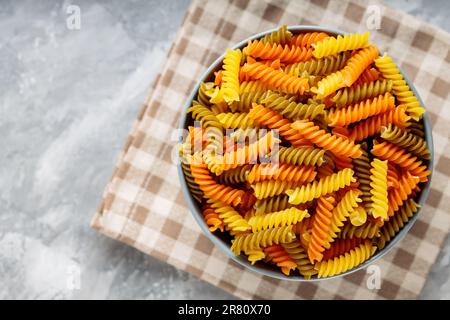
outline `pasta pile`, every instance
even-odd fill
[[[323,32],[293,34],[284,26],[261,39],[250,41],[243,49],[227,50],[221,66],[208,81],[201,84],[196,98],[188,110],[190,117],[187,135],[181,146],[182,169],[192,196],[202,208],[204,220],[210,231],[229,237],[231,249],[236,255],[244,254],[251,264],[260,263],[272,264],[287,276],[297,273],[307,279],[328,277],[349,271],[366,261],[393,239],[419,208],[416,201],[430,174],[428,167],[431,156],[424,137],[423,108],[391,58],[386,54],[380,56],[378,48],[369,42],[369,33],[332,36]]]

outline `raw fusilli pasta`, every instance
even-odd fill
[[[350,57],[351,56],[350,52],[345,52],[337,55],[321,58],[322,59],[304,61],[304,62],[295,63],[288,65],[284,68],[284,72],[285,72],[294,76],[300,76],[303,72],[307,72],[309,75],[322,76],[330,74],[335,72],[343,68]]]
[[[354,86],[346,88],[340,89],[334,96],[330,98],[331,103],[335,103],[337,108],[342,107],[356,103],[366,99],[374,98],[378,96],[392,91],[392,80],[377,80],[377,81],[361,84]]]
[[[234,101],[239,101],[239,76],[240,64],[242,56],[241,50],[232,50],[228,49],[226,54],[224,58],[223,67],[223,74],[221,90],[223,90],[223,98],[228,104]]]
[[[307,33],[304,33],[293,36],[290,42],[291,46],[292,45],[309,48],[311,45],[323,40],[329,37],[328,33],[322,32],[311,32]]]
[[[384,224],[380,231],[380,236],[377,240],[377,244],[379,249],[384,248],[387,243],[397,234],[412,217],[417,211],[420,206],[412,199],[408,199],[396,213],[390,218],[388,222]]]
[[[252,41],[254,42],[249,42],[246,48],[244,48],[244,53],[255,58],[266,59],[271,60],[278,59],[282,62],[290,63],[308,60],[312,56],[312,51],[304,47],[293,46],[277,44],[273,44],[257,40]]]
[[[276,270],[286,277],[294,275],[305,279],[329,277],[346,272],[369,260],[375,252],[384,248],[410,220],[419,209],[418,200],[430,176],[429,168],[432,157],[428,144],[429,129],[422,119],[424,110],[414,92],[391,58],[385,54],[380,57],[377,47],[369,42],[369,34],[334,35],[323,32],[296,32],[282,26],[263,37],[249,41],[240,48],[227,50],[222,61],[200,84],[187,113],[184,138],[177,146],[185,185],[200,209],[201,221],[211,232],[221,233],[220,240],[230,243],[231,253],[244,255],[248,263]]]
[[[418,121],[422,115],[426,111],[421,105],[419,101],[411,90],[403,76],[398,69],[390,56],[384,54],[383,56],[375,60],[375,64],[378,69],[383,77],[384,78],[393,81],[393,91],[397,98],[400,103],[405,105],[407,113],[415,120]]]
[[[430,158],[430,153],[428,149],[427,145],[424,139],[411,133],[405,131],[398,127],[394,126],[391,124],[386,127],[381,127],[381,138],[382,138],[402,148],[406,149],[411,152],[417,156],[427,160],[431,159]]]
[[[317,43],[313,44],[314,49],[313,54],[315,58],[319,58],[336,54],[340,52],[353,50],[365,47],[369,44],[369,33],[367,32],[363,34],[358,33],[345,35],[344,36],[340,35],[336,37],[328,37]]]
[[[276,227],[280,227],[295,224],[310,216],[307,210],[300,210],[294,207],[291,208],[276,212],[268,213],[264,215],[255,216],[249,219],[248,223],[249,223],[251,227],[253,232],[259,231]]]
[[[310,101],[311,103],[304,104],[295,102],[294,97],[289,98],[283,95],[270,91],[260,100],[263,105],[276,111],[281,115],[287,118],[292,120],[303,119],[313,119],[324,112],[324,104],[315,103],[314,101]]]
[[[292,225],[268,229],[257,232],[249,234],[241,235],[236,236],[232,243],[231,249],[235,254],[239,255],[242,250],[248,250],[260,248],[269,246],[275,244],[285,243],[293,241],[295,239],[295,235],[292,229]]]
[[[350,183],[356,181],[353,176],[354,172],[350,169],[345,169],[326,177],[322,178],[318,181],[314,181],[306,185],[298,187],[293,190],[287,190],[286,192],[289,196],[289,202],[293,204],[297,204],[304,203],[338,190],[346,186],[350,185]]]
[[[296,269],[297,265],[293,259],[289,256],[286,250],[283,246],[275,244],[264,248],[264,252],[266,256],[266,261],[275,263],[281,270],[284,274],[288,276],[292,270]]]
[[[366,119],[372,116],[384,113],[391,110],[395,109],[395,99],[390,93],[386,93],[375,98],[365,100],[359,103],[338,109],[332,110],[328,113],[328,122],[330,126],[334,127],[338,126],[339,127],[347,126],[352,123],[358,122],[358,121]]]
[[[318,272],[318,278],[327,277],[342,273],[346,271],[354,268],[361,264],[370,258],[376,251],[376,247],[372,245],[370,241],[365,241],[364,243],[356,247],[348,252],[333,259],[316,263],[315,268]]]
[[[378,159],[374,159],[371,163],[370,175],[371,197],[371,203],[370,212],[374,218],[381,218],[387,221],[388,215],[388,195],[387,176],[387,172],[388,168],[387,161],[382,161]]]
[[[321,129],[312,122],[303,121],[297,120],[299,121],[294,122],[291,127],[299,132],[299,135],[305,138],[323,149],[328,150],[337,155],[347,157],[354,158],[359,157],[361,153],[359,145],[355,145],[352,141],[326,132],[326,131]]]
[[[275,31],[263,37],[261,41],[264,43],[279,44],[287,44],[293,41],[293,37],[292,33],[288,30],[286,25],[284,25],[280,27]]]
[[[278,152],[273,156],[281,163],[285,163],[295,165],[305,165],[320,166],[324,163],[325,159],[324,158],[325,150],[313,148],[314,147],[279,147]]]
[[[250,64],[246,63],[242,68],[242,72],[247,75],[251,78],[255,80],[260,80],[268,86],[273,89],[277,89],[283,92],[288,93],[296,93],[303,94],[304,92],[309,90],[309,84],[307,79],[299,77],[296,77],[279,70],[277,70],[260,62]]]

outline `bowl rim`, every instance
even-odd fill
[[[422,209],[428,197],[433,173],[434,161],[434,149],[431,124],[428,116],[428,112],[424,112],[423,118],[425,137],[431,156],[429,162],[428,169],[430,173],[428,180],[422,190],[418,202],[420,206],[417,212],[413,216],[388,244],[369,259],[358,266],[341,274],[323,278],[316,278],[306,279],[300,275],[287,276],[276,270],[271,270],[263,268],[257,265],[251,265],[243,255],[237,256],[230,250],[230,245],[226,243],[216,235],[209,231],[208,227],[204,221],[198,204],[191,194],[187,185],[182,168],[180,157],[177,152],[177,170],[184,197],[187,202],[190,211],[202,231],[225,255],[245,268],[262,275],[277,279],[298,282],[314,282],[330,280],[346,276],[363,269],[374,263],[391,251],[406,235],[417,220]],[[225,52],[215,60],[200,77],[183,107],[178,127],[179,134],[178,141],[182,141],[182,134],[185,129],[185,125],[187,117],[187,110],[191,105],[198,92],[199,87],[222,62],[225,54]],[[287,30],[295,32],[325,32],[334,35],[347,34],[349,33],[330,27],[310,25],[290,25]],[[274,28],[253,35],[239,42],[231,47],[233,50],[244,47],[248,42],[262,37],[278,29]],[[401,67],[397,65],[398,68],[412,91],[423,107],[423,101],[411,80]]]

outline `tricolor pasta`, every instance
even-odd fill
[[[188,133],[180,148],[181,170],[193,200],[198,203],[205,224],[209,230],[229,242],[231,251],[248,259],[249,264],[269,264],[286,276],[298,275],[306,279],[329,277],[346,272],[361,265],[392,241],[419,209],[418,198],[430,177],[429,164],[432,157],[425,135],[423,119],[424,108],[389,55],[380,53],[377,47],[369,41],[369,33],[332,36],[325,32],[296,33],[283,26],[274,32],[248,42],[243,48],[226,51],[221,68],[200,84],[197,95],[188,111]]]

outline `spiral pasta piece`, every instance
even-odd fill
[[[223,93],[223,97],[225,101],[229,104],[235,101],[239,101],[239,75],[240,65],[242,57],[242,53],[240,49],[234,50],[227,49],[223,62],[223,69],[222,84],[221,89]]]
[[[200,104],[196,101],[194,101],[192,106],[187,110],[188,113],[192,113],[192,118],[201,122],[202,126],[206,128],[207,127],[216,127],[222,129],[222,126],[220,122],[212,111],[206,107]]]
[[[359,102],[363,100],[374,98],[378,96],[392,91],[392,80],[378,80],[372,82],[361,84],[354,86],[338,90],[334,96],[330,98],[330,101],[336,105],[339,108]]]
[[[399,106],[393,110],[387,112],[370,118],[366,120],[362,121],[351,128],[348,135],[349,139],[357,142],[372,136],[380,133],[383,126],[387,126],[389,124],[394,124],[400,127],[405,127],[407,124],[409,118],[406,114],[406,108],[402,106]]]
[[[255,128],[256,126],[253,120],[249,118],[248,113],[220,113],[216,115],[217,118],[221,123],[225,129],[233,129],[244,128],[242,129],[251,128]]]
[[[286,93],[294,93],[303,94],[304,92],[309,90],[308,80],[300,77],[296,77],[283,72],[283,71],[276,70],[259,62],[250,64],[246,63],[242,68],[242,72],[246,74],[253,79],[261,81],[273,89],[278,89]]]
[[[182,161],[181,164],[185,179],[188,186],[190,192],[192,196],[197,202],[201,203],[201,200],[203,196],[203,193],[200,188],[198,184],[196,183],[194,178],[191,173],[190,166],[189,164]]]
[[[289,202],[292,204],[298,204],[307,202],[320,197],[344,187],[350,185],[350,183],[356,181],[353,175],[354,173],[352,169],[345,169],[326,177],[322,178],[318,181],[314,181],[306,185],[298,187],[293,190],[287,190],[286,192],[289,196]]]
[[[341,231],[340,236],[341,239],[352,239],[356,238],[367,239],[372,239],[380,236],[380,226],[372,221],[365,221],[367,222],[360,226],[355,226],[350,223],[346,224]]]
[[[323,149],[331,151],[335,155],[353,158],[357,158],[361,155],[361,151],[359,145],[356,145],[351,141],[342,137],[330,134],[316,126],[315,126],[313,122],[298,120],[293,123],[291,127],[301,133],[300,135]]]
[[[244,53],[253,57],[257,58],[273,60],[278,59],[282,62],[292,63],[294,62],[305,61],[311,58],[312,54],[312,50],[302,47],[267,43],[269,42],[263,43],[265,42],[259,40],[255,40],[248,43],[247,47],[244,49]]]
[[[430,173],[427,169],[427,166],[422,164],[424,163],[416,157],[392,143],[386,142],[379,143],[376,139],[374,142],[374,146],[372,149],[372,154],[378,157],[383,160],[388,160],[397,165],[411,172],[411,174],[420,178],[420,182],[426,182]]]
[[[202,211],[205,223],[209,226],[209,231],[213,232],[219,229],[222,233],[224,230],[225,226],[223,221],[215,211],[210,205],[207,205],[203,206]]]
[[[220,219],[221,219],[228,230],[237,231],[244,232],[242,231],[247,231],[251,229],[251,227],[247,221],[232,207],[221,201],[213,200],[209,199],[208,202],[211,207],[218,215]]]
[[[325,150],[315,148],[306,146],[304,147],[279,147],[278,151],[272,156],[280,162],[293,165],[300,165],[321,166],[325,162],[324,153],[325,155]]]
[[[334,258],[344,254],[352,250],[364,242],[365,240],[361,238],[354,237],[354,238],[343,239],[339,239],[334,242],[333,243],[330,247],[330,248],[324,251],[323,254],[323,259],[324,261],[334,259]]]
[[[370,66],[379,55],[378,49],[375,46],[371,45],[363,49],[362,49],[352,56],[347,62],[346,66],[341,71],[343,76],[342,80],[345,86],[350,86],[356,82],[367,68]],[[369,78],[370,81],[374,78]]]
[[[294,207],[292,207],[281,211],[269,213],[262,215],[252,217],[248,222],[252,229],[254,233],[259,231],[276,227],[281,227],[290,225],[295,224],[310,216],[307,210],[300,210]]]
[[[250,191],[246,191],[243,197],[242,198],[241,202],[236,208],[238,211],[246,215],[245,220],[247,220],[251,217],[255,215],[255,211],[254,211],[253,207],[257,199],[256,198]]]
[[[322,32],[307,32],[309,33],[304,33],[293,36],[290,42],[291,47],[292,46],[296,46],[309,48],[314,44],[323,40],[329,37],[328,33]]]
[[[235,189],[216,183],[210,174],[206,164],[202,163],[191,163],[190,166],[192,175],[196,183],[197,183],[204,194],[204,196],[210,199],[221,201],[235,206],[239,204],[243,195],[244,195],[244,191]]]
[[[220,113],[224,113],[229,111],[230,108],[229,107],[225,102],[217,104],[212,104],[210,107],[211,111],[216,115]]]
[[[260,248],[255,248],[257,249],[252,249],[245,251],[245,253],[248,257],[248,261],[253,265],[258,261],[262,260],[267,257],[266,256],[265,252]]]
[[[368,118],[375,115],[381,114],[394,109],[395,107],[395,99],[390,93],[386,93],[375,98],[365,100],[359,103],[338,109],[332,110],[328,113],[328,117],[329,125],[333,127],[342,127]]]
[[[371,188],[370,184],[371,180],[370,175],[371,175],[370,171],[371,169],[370,160],[366,151],[362,148],[362,154],[359,158],[353,159],[353,169],[358,182],[359,182],[359,189],[362,193],[361,196],[362,202],[365,208],[368,208],[371,201],[372,194],[370,193]]]
[[[331,223],[329,227],[327,237],[325,241],[323,242],[323,246],[328,249],[330,247],[330,243],[334,241],[335,238],[337,238],[343,226],[345,221],[349,218],[350,214],[354,212],[357,208],[361,202],[361,199],[359,198],[360,192],[359,190],[348,190],[340,200],[333,210]]]
[[[409,151],[418,157],[428,160],[430,159],[430,153],[425,140],[420,137],[413,134],[407,132],[396,126],[390,125],[381,128],[381,138]]]
[[[384,224],[380,231],[380,236],[377,240],[377,245],[380,250],[384,248],[387,243],[398,233],[413,216],[417,211],[420,205],[416,203],[413,199],[407,199],[395,214],[390,218],[388,222]]]
[[[336,37],[328,37],[312,45],[314,48],[313,54],[315,58],[321,58],[325,56],[333,55],[341,52],[363,48],[369,45],[369,33],[367,32],[363,34],[357,33],[353,34],[339,35]]]
[[[307,72],[307,74],[314,76],[324,76],[337,71],[345,67],[346,63],[351,56],[351,52],[346,52],[333,56],[326,57],[321,59],[304,61],[287,65],[284,69],[284,72],[294,76],[300,76],[303,72]]]
[[[214,86],[210,89],[205,90],[205,95],[210,98],[209,99],[211,105],[210,106],[210,110],[211,110],[213,114],[215,114],[228,111],[229,108],[223,97],[223,90],[220,90],[220,87],[216,86]]]
[[[319,42],[312,45],[314,48],[313,54],[315,58],[319,58],[336,54],[340,52],[358,49],[363,48],[369,45],[369,33],[367,32],[363,34],[357,33],[355,34],[339,35],[336,37],[328,37]]]
[[[316,173],[313,166],[297,166],[285,164],[255,164],[252,168],[247,177],[247,181],[251,184],[262,181],[269,180],[281,180],[289,182],[295,182],[299,184],[302,184],[306,182],[310,182],[315,179]]]
[[[266,261],[275,263],[279,267],[280,267],[282,271],[285,275],[289,276],[290,271],[297,269],[297,265],[294,260],[290,257],[284,248],[280,245],[275,244],[264,248],[264,252],[266,256]]]
[[[345,86],[343,73],[340,70],[328,75],[320,80],[316,85],[317,86],[312,87],[310,91],[315,94],[317,99],[322,99],[337,91]]]
[[[400,71],[395,64],[390,56],[389,57],[386,53],[382,56],[375,60],[375,65],[381,73],[384,79],[392,80],[393,84],[393,91],[399,103],[406,105],[406,110],[409,116],[416,121],[420,119],[425,110],[421,105],[419,101],[415,96],[413,92],[410,88]]]
[[[287,118],[292,120],[303,119],[313,119],[324,112],[324,104],[318,104],[314,103],[304,104],[295,102],[295,97],[288,98],[288,97],[282,95],[272,91],[268,91],[264,97],[259,101],[268,108],[272,109],[276,111],[281,115]]]
[[[387,221],[388,215],[388,202],[387,179],[387,161],[382,161],[376,158],[371,162],[370,177],[370,183],[371,189],[370,191],[372,195],[371,200],[371,208],[370,213],[376,218],[381,218]]]
[[[380,78],[380,73],[377,69],[370,66],[368,67],[367,67],[353,84],[352,86],[356,86],[361,85],[368,83],[370,83],[376,81]]]
[[[255,90],[257,91],[252,91],[239,94],[239,101],[235,101],[231,103],[230,108],[233,112],[237,112],[235,111],[247,113],[251,108],[254,102],[255,103],[260,103],[266,92],[265,90]]]
[[[268,86],[264,83],[260,81],[256,80],[257,81],[245,81],[240,83],[239,92],[240,94],[245,93],[247,93],[257,91],[264,91],[268,90]]]
[[[420,137],[423,138],[425,137],[425,131],[424,127],[423,122],[418,122],[411,119],[408,122],[406,130],[408,131],[408,132]]]
[[[200,104],[205,106],[209,106],[211,105],[210,101],[210,97],[208,96],[206,92],[214,87],[214,83],[212,82],[202,82],[200,85],[198,93],[197,99]]]
[[[286,25],[280,26],[277,30],[272,32],[261,39],[262,43],[279,44],[286,44],[291,43],[293,36],[292,32],[288,30]]]
[[[202,154],[202,159],[203,163],[205,163],[208,169],[212,173],[216,175],[219,175],[223,173],[223,164],[222,166],[223,159],[221,156],[217,156],[216,154],[216,150],[212,150],[209,144],[204,150]]]
[[[264,96],[268,88],[267,85],[260,81],[245,81],[240,83],[239,92],[239,101],[235,101],[230,104],[230,109],[234,112],[238,111],[243,112],[248,112],[250,109],[253,103],[259,103],[261,98]]]
[[[263,158],[271,151],[274,146],[278,141],[275,137],[273,131],[270,131],[262,137],[257,140],[252,142],[248,145],[242,147],[238,147],[235,151],[226,152],[221,159],[220,163],[220,167],[221,171],[229,170],[245,164],[254,163],[259,159]]]
[[[292,207],[292,206],[288,201],[289,197],[284,194],[283,194],[269,198],[261,199],[256,200],[255,205],[254,203],[255,213],[256,216],[261,215],[272,212],[281,211],[288,208]]]
[[[232,243],[231,250],[237,255],[239,255],[241,251],[245,250],[246,251],[253,249],[270,246],[270,245],[290,242],[295,239],[295,234],[292,230],[292,225],[287,226],[268,229],[264,230],[254,233],[236,236]]]
[[[388,198],[389,204],[388,215],[391,216],[398,210],[413,192],[413,191],[417,186],[419,182],[419,178],[410,174],[410,172],[406,172],[405,174],[400,177],[399,184],[398,188],[392,189],[388,192]]]
[[[267,181],[258,182],[249,186],[253,189],[256,198],[260,200],[267,198],[276,196],[281,194],[287,190],[291,189],[298,185],[298,184],[294,182],[290,182],[275,180],[265,180]]]
[[[370,241],[365,241],[364,243],[356,247],[348,252],[333,259],[332,260],[322,261],[315,264],[315,268],[318,272],[317,276],[318,278],[327,277],[333,276],[345,272],[354,268],[361,264],[370,258],[376,251],[376,247],[372,245]]]
[[[388,189],[393,188],[398,188],[399,172],[398,174],[397,166],[391,162],[388,162],[387,179]]]
[[[295,129],[291,128],[292,121],[284,118],[279,114],[275,111],[268,108],[266,108],[261,105],[254,104],[252,108],[249,113],[249,117],[261,126],[265,126],[271,129],[278,130],[280,136],[289,142],[294,146],[300,146],[309,145],[308,141],[303,138]]]
[[[313,221],[312,226],[311,236],[307,252],[311,263],[322,260],[323,256],[322,252],[325,251],[324,244],[326,242],[329,230],[332,220],[332,210],[335,204],[335,199],[331,196],[327,197],[321,197],[318,199]]]
[[[217,167],[215,161],[213,161],[213,157],[218,151],[222,150],[223,144],[223,135],[222,131],[223,127],[217,118],[214,113],[204,106],[195,101],[194,101],[192,106],[188,109],[187,113],[192,113],[192,117],[196,120],[200,121],[203,128],[205,128],[205,132],[204,135],[206,136],[207,144],[205,154],[208,155],[205,160],[208,160],[207,164],[209,169],[215,173],[219,173],[221,171],[214,169]]]
[[[294,63],[288,65],[283,69],[285,73],[298,77],[305,72],[312,76],[325,76],[331,73],[333,73],[344,68],[346,63],[351,56],[351,52],[344,52],[333,56],[325,57],[321,59],[311,60]]]
[[[313,224],[314,220],[314,214],[312,217],[306,218],[304,219],[300,222],[295,225],[294,232],[299,235],[301,235],[307,233],[311,233],[312,231]],[[302,204],[297,206],[303,206],[301,205],[308,207],[308,205],[306,204]],[[309,246],[303,246],[306,248]],[[306,209],[308,208],[303,208]]]
[[[313,276],[317,274],[317,272],[314,267],[310,262],[307,253],[301,245],[300,241],[296,240],[288,243],[282,243],[281,245],[285,249],[287,253],[293,260],[296,263],[298,272],[306,279],[310,279]]]
[[[247,177],[248,173],[251,169],[251,165],[242,165],[230,170],[224,171],[221,175],[217,176],[217,181],[222,184],[227,184],[229,185],[242,183],[247,181]]]
[[[338,156],[334,155],[334,161],[335,167],[337,170],[341,170],[345,168],[349,168],[352,169],[353,167],[352,159],[348,157],[346,157]]]

